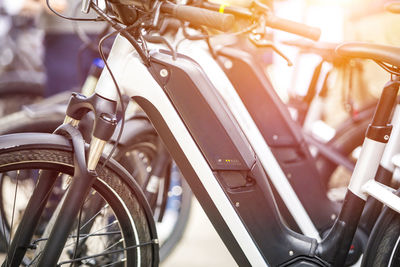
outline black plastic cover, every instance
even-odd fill
[[[151,59],[152,63],[150,69],[153,75],[166,92],[185,124],[191,134],[213,170],[250,170],[255,161],[255,155],[238,125],[224,103],[216,92],[215,88],[199,65],[191,59],[180,54],[174,61],[167,51],[153,55]],[[159,73],[163,69],[168,70],[168,77],[160,77]]]

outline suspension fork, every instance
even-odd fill
[[[326,238],[319,244],[318,253],[321,257],[336,266],[343,266],[345,262],[351,243],[367,199],[367,195],[364,188],[365,184],[374,179],[376,173],[386,144],[389,139],[392,127],[388,122],[394,106],[399,88],[399,83],[396,81],[390,81],[385,86],[383,90],[371,124],[368,128],[361,152],[350,181],[341,211],[332,229]]]
[[[74,149],[74,175],[71,183],[56,219],[44,249],[39,260],[39,266],[55,266],[59,258],[74,222],[92,185],[97,177],[95,170],[106,143],[111,138],[116,126],[116,103],[101,97],[96,94],[88,98],[79,94],[73,94],[68,105],[66,120],[71,124],[65,124],[59,127],[56,132],[67,135],[71,137]],[[95,122],[87,162],[85,156],[84,140],[80,132],[71,125],[77,125],[83,116],[90,111],[94,111],[95,117]]]

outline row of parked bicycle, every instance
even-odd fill
[[[156,266],[169,255],[181,238],[188,219],[193,191],[215,228],[239,266],[347,266],[358,264],[365,266],[400,266],[400,215],[400,200],[393,174],[398,166],[395,158],[400,152],[400,108],[397,95],[399,86],[400,48],[366,43],[327,44],[315,42],[299,42],[289,43],[304,51],[321,55],[321,62],[315,69],[306,96],[289,101],[297,116],[293,118],[271,84],[257,55],[258,49],[272,46],[266,35],[266,27],[282,30],[315,40],[319,39],[320,31],[312,27],[276,17],[267,5],[257,0],[250,1],[244,6],[219,5],[206,1],[194,1],[181,5],[165,1],[106,1],[105,8],[100,8],[96,1],[82,0],[82,12],[87,13],[90,9],[98,13],[98,18],[66,18],[72,20],[106,21],[114,31],[105,31],[99,45],[101,59],[95,60],[80,93],[63,93],[22,107],[20,111],[0,117],[0,228],[2,249],[7,256],[2,266]],[[327,143],[302,130],[303,124],[321,112],[314,103],[326,96],[326,80],[321,69],[324,62],[347,64],[357,58],[374,60],[390,74],[379,101],[363,108],[342,124]],[[341,167],[353,173],[345,196],[338,199],[330,198],[331,182]],[[107,56],[101,49],[105,40],[116,37]],[[386,6],[391,12],[400,13],[400,3],[394,2]],[[237,40],[225,46],[221,33]],[[25,95],[25,90],[7,91],[5,95]],[[316,81],[325,80],[321,89]],[[348,177],[338,177],[347,183]]]

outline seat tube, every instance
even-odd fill
[[[375,177],[378,168],[386,145],[389,139],[392,127],[389,123],[389,119],[396,102],[399,86],[399,82],[391,81],[385,85],[377,106],[372,122],[368,128],[364,142],[362,147],[360,156],[357,162],[349,184],[342,209],[335,223],[335,231],[331,231],[329,235],[324,239],[319,248],[320,254],[333,263],[334,261],[334,266],[343,266],[361,215],[367,199],[367,195],[362,188],[364,184]],[[335,239],[339,239],[341,241],[331,242]],[[330,245],[336,244],[336,249]]]
[[[399,86],[398,82],[389,81],[385,86],[380,98],[374,115],[372,121],[367,130],[366,135],[359,160],[358,160],[349,185],[349,190],[366,201],[367,195],[362,191],[361,187],[369,180],[374,178],[377,169],[382,158],[386,143],[388,143],[392,128],[392,125],[389,124],[390,116],[395,105]]]
[[[393,127],[389,140],[381,161],[381,166],[392,173],[393,173],[395,167],[392,161],[393,156],[399,153],[400,153],[400,103],[397,103],[391,122],[391,123]]]
[[[392,160],[395,155],[400,153],[400,104],[397,103],[391,120],[392,130],[390,136],[383,153],[381,161],[375,176],[375,181],[381,184],[389,186],[392,180],[393,175],[395,167]],[[382,204],[381,202],[374,198],[369,198],[366,205],[366,209],[364,210],[363,215],[361,219],[361,224],[363,228],[366,232],[370,232],[375,224],[375,222],[381,212]]]

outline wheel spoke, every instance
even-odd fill
[[[73,260],[76,256],[79,245],[79,241],[80,233],[81,227],[80,229],[82,214],[82,207],[81,207],[79,212],[78,221],[76,242],[75,249],[74,247],[74,252],[72,258]],[[72,267],[72,262],[70,266],[71,267]]]
[[[36,260],[40,258],[39,257],[42,253],[42,251],[40,251],[33,259],[27,266],[28,267],[35,263]]]
[[[1,216],[2,230],[2,235],[5,240],[6,250],[7,251],[9,251],[9,247],[10,237],[8,233],[6,233],[5,218],[5,213],[2,212]],[[1,175],[2,183],[4,183],[5,175],[3,174]],[[2,205],[3,207],[3,202]]]
[[[110,227],[118,222],[119,221],[115,220],[114,221],[104,227],[97,230],[92,233],[84,235],[81,239],[81,241],[82,241],[90,237],[96,236],[94,235],[96,234],[103,230],[108,228],[109,227]],[[69,243],[64,247],[68,247],[74,244],[75,242],[76,241]],[[72,236],[71,237],[72,239]]]
[[[60,266],[66,264],[75,262],[103,256],[113,254],[122,252],[140,247],[141,247],[158,243],[154,240],[147,242],[136,245],[133,245],[125,248],[109,251],[106,253],[101,253],[83,257],[71,260],[59,262],[57,266]]]
[[[20,170],[17,170],[16,183],[15,187],[14,196],[12,212],[11,220],[10,231],[9,236],[10,234],[10,240],[12,240],[13,226],[14,220],[15,208],[16,202],[16,198],[18,190],[18,177],[20,173]],[[16,251],[14,250],[12,255],[11,260],[13,259]],[[9,253],[9,250],[6,251]],[[7,256],[7,260],[8,262],[8,258]]]
[[[91,218],[80,227],[80,231],[81,230],[91,222],[100,214],[101,214],[102,211],[109,207],[109,205],[107,204],[105,205]]]
[[[123,241],[122,237],[121,239],[116,242],[113,244],[104,249],[104,251],[108,251],[110,249],[114,247]]]
[[[13,226],[15,211],[16,200],[17,196],[18,188],[18,179],[20,172],[20,170],[17,171],[16,182],[14,194],[13,206],[12,213],[10,229],[10,239],[12,238]]]

